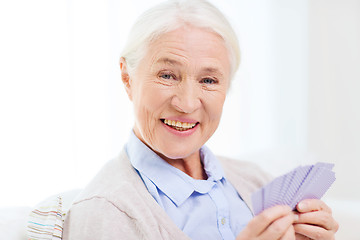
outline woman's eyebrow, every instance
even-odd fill
[[[182,65],[179,61],[165,57],[159,59],[154,63],[157,64],[161,64],[176,65]]]
[[[218,68],[212,67],[206,67],[202,69],[202,72],[213,74],[222,76],[224,75],[222,71],[221,72]]]

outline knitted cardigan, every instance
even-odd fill
[[[166,213],[157,203],[150,194],[138,174],[132,166],[124,149],[118,157],[108,162],[76,199],[66,215],[63,230],[62,239],[67,240],[102,240],[125,239],[133,240],[146,239],[161,239],[165,240],[169,239],[186,240],[190,239],[186,234],[179,229]],[[261,187],[269,181],[270,177],[254,164],[249,162],[238,161],[222,157],[218,157],[224,170],[225,176],[235,188],[241,197],[251,210],[251,193]]]

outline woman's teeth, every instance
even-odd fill
[[[175,129],[179,131],[184,131],[192,128],[195,127],[196,123],[189,123],[177,121],[165,119],[164,122],[166,125],[170,126]]]

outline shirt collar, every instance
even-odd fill
[[[216,182],[222,180],[224,177],[224,172],[219,162],[213,153],[205,146],[200,149],[200,153],[204,168],[208,178],[207,180],[197,180],[192,178],[185,173],[169,164],[137,138],[132,130],[126,148],[126,150],[131,163],[136,170],[146,177],[178,206],[180,205],[195,191],[202,194],[209,192]]]

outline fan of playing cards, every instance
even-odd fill
[[[301,166],[284,175],[278,177],[252,195],[252,202],[255,215],[260,213],[266,209],[278,205],[288,205],[294,209],[297,203],[305,199],[320,199],[330,187],[335,180],[335,174],[332,170],[334,164],[324,163],[318,163],[314,165]]]

